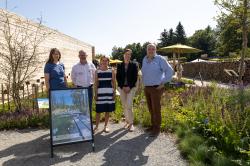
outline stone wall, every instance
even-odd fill
[[[40,58],[43,62],[39,67],[39,69],[35,75],[34,80],[38,79],[44,76],[44,67],[45,63],[49,56],[50,49],[53,48],[58,48],[62,54],[61,61],[65,65],[66,71],[66,76],[67,74],[68,76],[71,71],[72,66],[79,61],[78,55],[78,51],[80,50],[84,50],[88,55],[88,60],[91,61],[94,56],[95,51],[94,50],[94,46],[64,34],[56,30],[52,29],[48,27],[43,27],[43,29],[47,32],[51,32],[51,35],[48,36],[40,46],[40,50],[45,53],[41,55],[40,54]],[[19,26],[18,24],[18,20],[25,21],[27,21],[27,19],[23,17],[13,13],[8,12],[11,16],[12,22],[12,26]],[[2,35],[0,32],[0,43],[4,43],[3,33]],[[32,26],[36,26],[37,24],[36,23],[29,20],[32,24],[31,29],[32,31]],[[1,21],[1,16],[0,18],[0,28],[2,28],[3,24]],[[6,12],[5,10],[1,9],[0,8],[0,12]],[[0,76],[1,78],[1,74],[0,72]]]
[[[191,62],[183,64],[184,71],[183,72],[183,77],[194,78],[198,78],[200,71],[203,80],[216,81],[224,83],[228,83],[232,82],[237,78],[229,76],[224,70],[225,69],[229,69],[234,70],[237,74],[238,72],[239,62],[196,62],[194,63]],[[250,60],[246,61],[246,67],[245,76],[243,81],[246,83],[250,83]]]

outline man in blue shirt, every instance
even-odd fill
[[[161,56],[156,54],[156,46],[153,44],[148,44],[147,47],[147,54],[144,58],[142,64],[142,80],[145,87],[144,91],[145,93],[146,98],[148,107],[151,117],[151,124],[152,126],[147,130],[151,132],[150,136],[156,136],[160,133],[161,119],[161,107],[160,102],[164,87],[164,84],[170,81],[171,81],[174,72],[170,64]]]

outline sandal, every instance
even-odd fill
[[[98,131],[98,127],[96,126],[93,130],[94,134]]]
[[[130,124],[128,127],[128,130],[131,132],[133,132],[135,129],[133,125],[134,124]]]
[[[110,130],[106,125],[103,130],[105,133],[109,133],[110,131]]]
[[[126,121],[126,124],[124,125],[124,129],[128,129],[129,125]]]

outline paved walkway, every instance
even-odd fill
[[[93,153],[90,143],[85,143],[63,146],[57,147],[54,149],[55,155],[53,159],[50,158],[50,153],[49,130],[37,130],[31,129],[12,131],[0,131],[0,165],[7,166],[45,166],[49,165],[64,166],[108,166],[128,166],[137,165],[164,166],[183,166],[188,164],[181,157],[179,152],[176,146],[174,136],[167,134],[161,134],[156,138],[148,137],[148,133],[144,132],[138,128],[136,128],[135,132],[128,132],[122,128],[122,124],[111,124],[110,127],[113,131],[109,134],[101,133],[96,133],[95,138],[96,152]]]
[[[200,86],[210,86],[215,82],[210,81],[206,81],[194,80],[195,85]],[[232,88],[237,88],[237,85],[231,84],[220,83],[216,83],[217,86],[221,88],[231,89]]]
[[[185,78],[185,79],[194,81],[195,85],[198,86],[211,86],[211,85],[215,83],[213,81],[206,81],[196,80],[198,79],[194,80],[189,78]],[[217,87],[228,89],[240,88],[239,87],[239,86],[234,84],[218,83],[217,81],[215,84],[217,85]],[[250,87],[250,85],[246,86],[243,87],[247,88]]]

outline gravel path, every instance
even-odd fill
[[[91,143],[85,143],[61,146],[53,148],[55,154],[53,159],[50,158],[50,153],[49,130],[37,130],[31,129],[11,131],[0,131],[0,165],[7,166],[45,166],[49,165],[64,166],[116,166],[148,165],[153,166],[182,166],[187,165],[186,161],[182,159],[179,152],[176,147],[174,138],[167,134],[161,134],[156,138],[148,137],[148,133],[144,132],[138,128],[133,132],[128,132],[122,128],[122,124],[111,124],[110,127],[112,132],[107,134],[103,133],[97,133],[95,136],[95,140],[96,152],[92,153]]]

